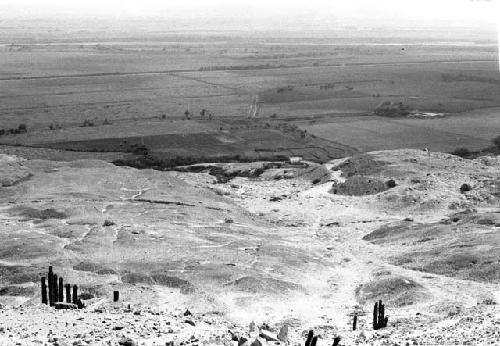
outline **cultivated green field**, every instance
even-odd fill
[[[259,148],[288,154],[314,152],[317,145],[335,147],[335,154],[319,155],[322,160],[347,154],[354,149],[361,151],[410,147],[449,151],[458,147],[483,148],[500,130],[496,107],[500,107],[500,76],[494,37],[452,36],[448,33],[423,32],[416,36],[383,37],[376,40],[348,31],[315,37],[239,37],[237,33],[197,34],[143,34],[139,37],[122,33],[100,39],[98,34],[72,32],[67,35],[45,33],[38,39],[27,39],[5,30],[0,37],[0,129],[16,128],[25,123],[29,130],[24,134],[0,135],[1,144],[38,146],[77,150],[105,151],[108,139],[135,138],[142,143],[149,142],[155,152],[179,154],[178,143],[183,143],[182,155],[248,154],[253,155]],[[444,113],[447,117],[438,119],[382,118],[371,113],[383,101],[402,102],[419,111]],[[254,118],[248,119],[253,100],[257,100],[259,110]],[[230,138],[231,145],[222,142],[214,147],[213,138]],[[126,145],[113,145],[108,150],[127,150]],[[94,126],[81,127],[86,121]],[[180,135],[191,138],[175,139]]]

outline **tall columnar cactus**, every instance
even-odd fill
[[[354,314],[353,321],[353,325],[352,327],[354,332],[356,330],[357,326],[357,317],[359,316],[355,315]]]
[[[73,293],[72,300],[73,304],[78,304],[78,289],[77,285],[73,285]]]
[[[64,302],[64,286],[63,281],[64,281],[62,277],[59,277],[58,296],[58,301],[60,302]]]
[[[376,330],[381,329],[387,327],[388,321],[388,317],[385,316],[385,306],[382,301],[383,300],[379,300],[379,302],[374,304],[373,317],[373,329]]]
[[[49,298],[49,305],[52,306],[54,305],[54,300],[53,281],[53,275],[52,266],[49,266],[48,277],[48,284],[49,294],[48,292]]]
[[[52,285],[54,294],[53,292],[54,298],[53,296],[54,303],[56,303],[60,300],[58,300],[59,296],[58,291],[58,278],[57,274],[54,274],[53,277]]]
[[[305,344],[305,346],[311,346],[312,341],[314,336],[314,334],[313,330],[309,330],[307,338]]]
[[[47,294],[46,277],[42,277],[41,280],[41,298],[42,304],[48,304]]]
[[[385,316],[385,306],[382,302],[382,300],[379,300],[379,310],[378,325],[378,329],[380,329],[384,327],[383,324],[384,324]]]
[[[71,286],[70,284],[66,284],[65,286],[66,294],[66,303],[71,303]]]
[[[378,302],[375,302],[373,312],[373,329],[376,330],[378,329]]]

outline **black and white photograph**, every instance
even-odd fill
[[[471,346],[500,346],[500,0],[0,0],[0,346]]]

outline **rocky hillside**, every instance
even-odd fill
[[[280,342],[304,343],[306,330],[313,328],[320,336],[319,344],[331,344],[334,336],[341,336],[345,345],[463,344],[484,344],[498,339],[500,288],[500,233],[500,159],[490,156],[468,161],[452,155],[411,150],[376,152],[323,164],[209,164],[172,173],[120,167],[98,160],[59,161],[27,160],[17,156],[0,155],[0,216],[1,220],[0,267],[0,343],[5,344],[118,344],[122,337],[129,337],[141,344],[230,344],[241,338],[273,342],[285,325],[289,335]],[[80,311],[56,311],[40,304],[39,282],[50,264],[67,281],[80,286],[87,308]],[[381,331],[371,331],[371,308],[377,299],[385,300],[390,327]],[[120,290],[120,303],[110,303],[112,290]],[[352,315],[359,315],[358,330],[352,333]],[[256,328],[248,328],[253,320]]]

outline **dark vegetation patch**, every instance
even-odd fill
[[[238,154],[234,155],[201,156],[178,156],[170,157],[150,156],[152,155],[134,157],[116,160],[113,163],[118,166],[127,166],[139,169],[146,169],[167,170],[171,169],[182,170],[186,168],[179,168],[179,166],[187,166],[205,163],[247,163],[263,161],[288,161],[288,157],[280,154],[270,154],[266,156],[249,156]],[[199,171],[203,171],[206,167],[197,166]]]
[[[27,125],[25,124],[20,124],[17,128],[1,129],[0,130],[0,136],[9,135],[14,135],[26,133],[28,130]]]
[[[404,117],[409,115],[411,111],[410,106],[406,105],[401,102],[397,102],[385,101],[377,106],[374,111],[374,115],[375,114],[379,116],[392,117]]]
[[[268,169],[280,168],[285,164],[281,162],[267,162],[258,167],[234,167],[230,165],[225,165],[219,166],[207,164],[202,164],[187,166],[176,167],[174,170],[182,172],[188,172],[195,173],[206,172],[216,178],[218,183],[225,183],[236,177],[258,178]]]
[[[465,147],[458,148],[451,152],[451,154],[467,159],[475,159],[481,156],[485,156],[492,155],[496,156],[500,155],[500,134],[492,139],[492,145],[486,147],[479,150],[471,150]]]
[[[453,155],[454,155],[458,156],[462,158],[471,158],[478,152],[473,152],[467,148],[463,147],[456,148],[456,149],[450,153]]]
[[[441,73],[441,81],[450,83],[459,82],[475,82],[486,83],[496,85],[500,85],[500,80],[495,78],[482,76],[473,75],[467,74],[461,72],[459,73]]]
[[[116,274],[118,273],[114,270],[103,265],[95,263],[89,262],[80,262],[80,263],[74,266],[73,267],[74,270],[90,272],[95,273],[101,275],[109,275]]]
[[[8,211],[13,215],[21,217],[26,221],[29,220],[38,220],[59,219],[64,219],[69,216],[64,213],[52,208],[46,209],[38,209],[26,206],[13,207]]]
[[[33,287],[8,286],[0,288],[0,296],[21,296],[28,297],[33,296],[35,292],[35,288]]]
[[[337,183],[332,186],[330,192],[334,194],[352,196],[358,196],[373,195],[387,190],[390,188],[384,182],[378,179],[369,177],[359,176],[352,176],[346,179],[346,181],[342,183]]]
[[[359,302],[362,304],[375,301],[382,299],[390,305],[398,307],[412,305],[427,298],[426,290],[419,284],[414,281],[404,277],[389,275],[384,275],[368,283],[360,285],[356,290],[356,296]]]
[[[293,156],[300,156],[309,161],[324,163],[334,158],[344,157],[348,154],[352,154],[353,149],[344,145],[325,140],[308,135],[306,131],[299,128],[295,125],[282,122],[270,124],[253,121],[249,123],[248,119],[226,120],[221,127],[221,132],[207,133],[168,134],[139,137],[107,138],[88,140],[48,143],[43,146],[55,149],[83,152],[115,152],[130,153],[124,158],[114,162],[118,165],[124,165],[139,168],[168,169],[174,167],[210,162],[244,162],[267,161],[284,161]],[[226,131],[222,132],[223,127],[232,129],[231,136]]]

